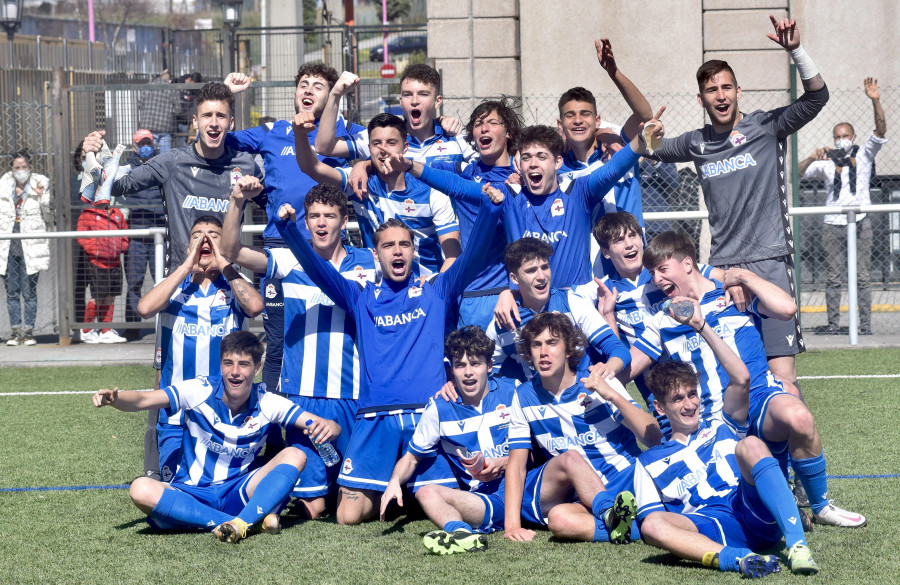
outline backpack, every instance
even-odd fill
[[[117,268],[120,264],[120,255],[128,251],[129,239],[126,235],[118,237],[86,238],[78,238],[77,241],[87,255],[92,264],[102,268]],[[88,207],[82,211],[77,223],[77,231],[126,230],[128,226],[123,214],[118,208],[111,207],[105,210],[100,208]]]

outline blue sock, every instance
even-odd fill
[[[788,549],[798,542],[806,544],[798,509],[792,494],[780,471],[778,464],[773,458],[766,457],[757,462],[751,471],[758,495],[766,507],[774,517],[784,536],[786,545]]]
[[[753,554],[750,549],[725,546],[719,553],[719,570],[725,572],[725,571],[736,572],[740,571],[739,559],[749,554]]]
[[[150,517],[153,521],[152,525],[162,529],[170,529],[180,527],[187,527],[211,529],[226,521],[231,520],[231,516],[201,503],[186,493],[171,489],[164,489],[161,497],[157,504],[151,512]]]
[[[615,497],[607,491],[605,490],[598,493],[593,499],[591,507],[592,512],[595,518],[602,521],[605,512],[613,506]]]
[[[602,517],[599,518],[595,517],[595,530],[593,538],[593,542],[609,542],[609,532]]]
[[[817,456],[805,459],[793,459],[792,464],[795,474],[800,480],[809,498],[811,507],[814,512],[818,512],[828,505],[828,501],[826,471],[826,465],[824,451]]]
[[[474,529],[467,523],[463,521],[454,521],[456,520],[447,522],[443,527],[443,530],[447,532],[453,532],[459,530],[464,530],[468,532],[473,533]]]
[[[261,479],[247,504],[237,517],[251,526],[259,521],[283,502],[289,495],[300,475],[300,471],[292,465],[286,464],[279,464],[262,479]]]

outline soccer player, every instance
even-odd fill
[[[707,323],[747,365],[750,373],[750,399],[749,434],[761,438],[785,467],[788,453],[795,473],[808,494],[815,520],[823,524],[851,527],[863,526],[867,522],[863,516],[836,507],[828,497],[825,459],[822,444],[811,413],[801,399],[785,391],[766,366],[765,353],[759,331],[759,320],[768,318],[789,319],[797,309],[788,292],[745,269],[733,268],[726,271],[724,282],[711,281],[700,274],[695,265],[696,249],[687,235],[669,231],[659,235],[647,246],[642,260],[658,287],[670,298],[681,296],[698,300]],[[673,360],[692,363],[699,376],[701,419],[708,420],[721,417],[723,394],[730,378],[706,342],[702,342],[695,331],[660,311],[645,323],[645,330],[631,348],[632,363],[623,373],[626,379],[645,371],[653,361]],[[756,297],[743,312],[726,301],[723,286],[742,285]]]
[[[263,245],[272,248],[286,248],[273,224],[277,211],[282,204],[288,202],[299,212],[301,219],[298,225],[303,233],[309,238],[302,216],[304,209],[303,201],[306,194],[317,182],[297,169],[295,159],[295,139],[291,120],[279,120],[245,130],[228,133],[225,141],[227,145],[239,151],[261,156],[265,173],[265,208],[268,221],[263,233]],[[266,333],[266,353],[262,379],[270,389],[277,387],[281,372],[285,322],[284,307],[285,300],[281,281],[277,278],[264,277],[260,284],[265,296],[264,324]],[[320,62],[302,64],[295,77],[295,112],[311,112],[317,127],[307,135],[310,144],[314,141],[328,94],[339,78],[336,69]],[[361,126],[349,123],[340,115],[326,123],[340,137],[363,130]],[[237,72],[227,75],[225,82],[235,94],[246,90],[252,85],[249,76]],[[349,159],[319,157],[326,164],[333,167],[348,165]]]
[[[278,533],[280,522],[275,510],[285,501],[306,463],[306,456],[296,448],[286,447],[263,465],[259,456],[272,425],[298,428],[320,443],[336,438],[342,429],[335,423],[304,411],[287,399],[265,391],[252,381],[261,369],[262,345],[251,332],[239,331],[225,336],[221,342],[220,374],[192,379],[147,392],[100,389],[92,398],[95,407],[111,406],[125,412],[153,409],[182,410],[186,419],[182,462],[172,483],[164,483],[148,477],[139,477],[131,483],[129,494],[136,506],[149,516],[148,521],[155,529],[211,528],[219,541],[235,543],[246,537],[249,528],[257,525],[262,532]]]
[[[359,410],[338,480],[341,487],[338,497],[337,519],[340,524],[357,524],[378,515],[380,497],[433,389],[441,386],[446,380],[442,357],[442,343],[447,309],[481,268],[484,251],[489,242],[489,227],[496,223],[504,193],[485,184],[486,197],[474,230],[475,237],[459,259],[449,269],[421,286],[413,276],[414,237],[411,229],[401,221],[391,218],[382,223],[374,235],[375,249],[383,276],[381,285],[350,283],[328,262],[321,258],[293,225],[291,205],[282,206],[276,225],[309,278],[354,320],[360,359],[360,377]],[[417,475],[422,480],[455,482],[445,460],[439,457]]]
[[[160,387],[204,376],[217,375],[220,355],[219,346],[223,337],[229,333],[246,328],[250,319],[260,314],[263,308],[262,298],[252,285],[231,264],[219,248],[223,224],[214,216],[200,216],[192,226],[191,245],[186,260],[138,301],[137,312],[146,320],[160,314],[159,325],[161,332],[157,359],[162,365],[160,372]],[[181,459],[182,436],[181,413],[160,411],[156,424],[160,475],[164,482],[171,480]]]
[[[653,154],[664,162],[693,162],[699,178],[709,215],[711,238],[710,264],[724,268],[736,266],[747,268],[794,296],[793,265],[793,236],[788,215],[785,164],[787,158],[786,139],[814,118],[828,101],[828,91],[816,67],[801,45],[799,31],[794,20],[784,19],[779,21],[770,16],[774,31],[766,36],[789,52],[802,80],[804,94],[790,105],[770,111],[756,111],[746,115],[737,110],[742,91],[728,62],[717,60],[706,61],[697,71],[698,100],[712,122],[702,128],[665,141]],[[794,316],[787,320],[769,319],[763,322],[763,338],[770,370],[780,378],[796,385],[797,378],[794,355],[804,350],[798,319]]]
[[[515,390],[508,438],[509,450],[505,489],[505,536],[513,540],[531,540],[536,533],[522,526],[520,509],[527,496],[540,502],[540,511],[554,535],[572,540],[603,541],[622,544],[639,537],[633,522],[636,509],[632,491],[634,463],[640,451],[636,439],[649,446],[657,444],[660,438],[658,426],[652,417],[631,400],[623,386],[613,379],[606,381],[598,370],[590,374],[576,370],[583,355],[586,339],[565,315],[547,312],[538,314],[520,330],[519,353],[528,359],[539,374]],[[539,445],[544,456],[550,458],[544,472],[544,481],[553,476],[554,461],[566,467],[587,462],[594,473],[581,475],[569,485],[553,483],[546,487],[527,483],[526,467],[533,441]]]
[[[377,163],[374,175],[369,177],[370,196],[361,202],[354,199],[354,205],[365,245],[374,246],[373,232],[389,218],[398,218],[415,232],[416,257],[423,277],[446,270],[460,254],[459,226],[450,201],[447,196],[429,187],[402,171],[386,171]],[[351,196],[348,180],[349,169],[335,169],[319,161],[304,135],[313,129],[314,125],[310,114],[302,112],[295,116],[293,124],[296,139],[297,161],[301,170],[319,182],[339,187]],[[402,156],[407,150],[403,120],[391,114],[378,114],[368,123],[370,146],[374,160],[380,161],[393,155]]]
[[[604,378],[617,375],[630,361],[630,355],[627,349],[616,336],[591,302],[570,291],[552,287],[550,260],[554,250],[551,245],[536,238],[523,238],[507,245],[504,254],[504,261],[511,282],[518,287],[517,305],[521,324],[527,323],[534,315],[545,312],[559,313],[567,316],[589,341],[580,369],[586,369],[592,362],[601,368],[600,375]],[[520,356],[516,350],[517,335],[515,330],[508,330],[493,320],[487,331],[488,335],[496,344],[493,356],[495,374],[525,381],[535,375],[527,356]]]
[[[635,473],[635,486],[642,537],[647,543],[724,571],[734,571],[755,579],[779,570],[778,557],[757,554],[752,551],[776,547],[784,536],[792,573],[813,574],[819,571],[806,542],[795,501],[776,461],[763,441],[753,436],[741,439],[748,426],[750,373],[744,363],[705,321],[698,300],[679,296],[674,301],[692,303],[694,310],[690,317],[678,317],[671,311],[669,316],[692,330],[706,343],[728,375],[722,418],[703,420],[700,415],[699,377],[690,364],[678,361],[663,362],[648,373],[647,380],[655,396],[654,406],[671,424],[672,438],[639,455]]]
[[[225,218],[222,252],[243,267],[284,282],[285,328],[284,360],[277,391],[305,410],[335,421],[344,429],[334,446],[341,455],[346,452],[358,405],[360,373],[355,324],[343,309],[335,305],[304,271],[289,249],[270,247],[263,249],[242,245],[240,241],[240,225],[243,206],[261,188],[256,178],[244,177],[239,183],[247,183],[248,191],[234,189]],[[347,197],[335,187],[317,184],[304,197],[304,218],[312,247],[321,258],[335,266],[344,278],[356,283],[380,282],[381,273],[372,251],[342,244],[341,235],[348,218]],[[292,494],[299,499],[306,516],[317,519],[325,510],[337,478],[338,466],[327,467],[306,435],[294,429],[287,429],[287,444],[298,448],[306,454],[307,466]]]

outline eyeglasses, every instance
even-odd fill
[[[492,129],[500,127],[504,125],[502,121],[494,119],[487,120],[479,120],[473,125],[473,129],[479,129],[484,126],[486,126]]]

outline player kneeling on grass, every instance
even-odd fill
[[[381,520],[392,500],[403,506],[403,486],[412,475],[421,459],[436,456],[439,445],[447,454],[458,482],[470,491],[433,484],[423,486],[414,495],[429,518],[443,530],[429,532],[424,539],[424,546],[437,555],[482,550],[487,547],[484,534],[502,529],[504,517],[503,501],[504,473],[508,459],[507,436],[510,414],[510,406],[515,383],[512,379],[488,380],[494,344],[478,326],[467,326],[450,333],[445,342],[445,354],[452,364],[454,399],[435,398],[426,407],[411,439],[406,454],[397,462],[381,502]]]
[[[700,379],[690,364],[677,360],[662,362],[647,374],[646,381],[655,398],[654,406],[671,424],[671,438],[639,455],[634,477],[642,537],[648,543],[685,558],[700,561],[705,565],[755,578],[779,571],[778,557],[752,552],[777,546],[783,535],[788,551],[788,559],[792,573],[813,574],[819,571],[805,540],[799,510],[776,460],[760,437],[746,436],[749,422],[751,375],[746,365],[706,321],[697,300],[678,296],[675,301],[689,301],[693,306],[693,316],[679,317],[670,308],[670,316],[693,330],[700,343],[706,343],[728,375],[721,417],[701,419]]]
[[[634,463],[640,451],[636,439],[649,446],[659,443],[661,434],[656,421],[630,398],[623,386],[613,378],[606,380],[600,372],[576,371],[587,341],[567,316],[557,313],[539,313],[521,329],[518,345],[520,354],[527,359],[539,374],[517,388],[514,394],[508,438],[510,454],[506,474],[505,497],[505,536],[513,540],[531,540],[536,533],[523,527],[521,509],[528,502],[534,523],[546,525],[555,536],[572,540],[601,541],[623,544],[639,537],[634,520],[636,508],[632,492]],[[550,460],[535,473],[525,471],[533,438]]]
[[[220,343],[221,376],[199,377],[157,390],[144,392],[101,389],[93,397],[93,404],[98,407],[110,405],[125,412],[162,408],[172,412],[183,408],[185,433],[182,461],[172,482],[167,484],[148,477],[138,477],[131,485],[129,494],[136,506],[149,516],[148,521],[156,529],[211,528],[220,541],[235,543],[246,537],[248,528],[257,524],[260,531],[274,533],[280,532],[279,516],[275,512],[286,500],[306,463],[306,456],[294,447],[285,448],[260,467],[260,453],[264,448],[270,425],[297,426],[320,444],[339,436],[341,429],[337,424],[304,411],[285,398],[265,391],[252,381],[260,371],[263,347],[253,334],[240,330],[225,336]]]

